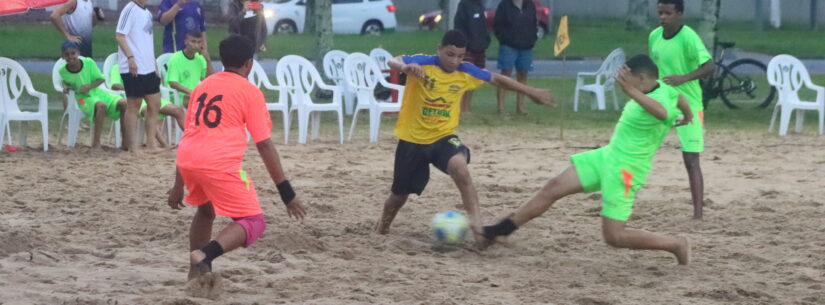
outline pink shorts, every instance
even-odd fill
[[[233,218],[233,221],[242,227],[243,227],[246,232],[246,240],[243,247],[247,247],[253,243],[262,235],[266,228],[265,220],[263,214],[256,215],[238,218]]]

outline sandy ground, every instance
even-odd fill
[[[365,142],[366,134],[341,147],[331,132],[309,145],[278,146],[297,192],[308,203],[310,216],[302,224],[289,219],[252,145],[244,165],[254,179],[270,228],[254,246],[224,255],[214,262],[218,285],[209,298],[192,297],[186,283],[188,226],[195,209],[172,211],[165,203],[165,194],[173,179],[175,151],[136,156],[108,151],[98,152],[54,146],[47,154],[31,149],[15,153],[0,152],[0,304],[343,304],[360,303],[393,304],[825,304],[825,138],[808,135],[781,138],[761,132],[710,132],[703,160],[707,199],[705,221],[692,221],[688,184],[674,136],[670,136],[657,156],[647,185],[640,193],[629,226],[690,237],[694,245],[692,264],[680,267],[668,253],[614,249],[603,243],[600,232],[599,195],[575,195],[561,200],[542,217],[515,232],[509,245],[478,251],[469,240],[456,246],[436,245],[428,232],[429,219],[439,211],[460,208],[460,197],[449,177],[433,169],[430,184],[422,197],[411,197],[387,237],[371,232],[391,183],[394,141],[386,129],[377,145]],[[608,131],[566,132],[566,140],[557,139],[557,130],[525,127],[523,131],[483,129],[460,131],[463,141],[472,148],[471,171],[478,189],[484,221],[493,222],[530,198],[542,184],[568,166],[568,155],[607,143]],[[227,224],[227,219],[218,217],[216,226]]]

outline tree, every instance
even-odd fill
[[[309,19],[314,19],[315,30],[314,34],[316,38],[316,62],[320,65],[325,54],[332,49],[333,44],[331,0],[314,0],[314,15],[306,15],[313,17]]]
[[[719,12],[720,4],[720,0],[702,0],[702,18],[699,25],[699,34],[706,46],[712,50],[714,46],[716,36]]]
[[[626,22],[626,30],[649,30],[648,19],[649,9],[648,11],[649,5],[648,0],[629,0],[628,3],[628,12]]]

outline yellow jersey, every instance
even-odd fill
[[[447,72],[440,68],[438,56],[415,55],[417,56],[402,56],[404,63],[409,64],[415,63],[421,66],[426,76],[424,79],[408,75],[401,107],[394,134],[401,140],[418,144],[430,144],[446,136],[452,135],[459,122],[461,98],[466,91],[477,89],[492,80],[492,73],[469,63],[461,63],[456,71]]]

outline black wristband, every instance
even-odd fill
[[[277,188],[280,196],[285,205],[287,205],[293,201],[295,199],[296,195],[288,180],[284,180],[284,181],[276,185]]]

